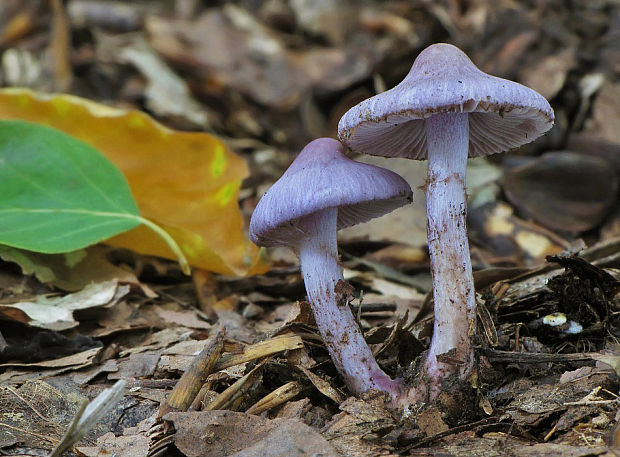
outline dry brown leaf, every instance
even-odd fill
[[[428,437],[441,433],[446,432],[449,428],[447,424],[443,420],[442,413],[436,405],[425,410],[416,416],[416,422],[422,432]]]
[[[442,443],[436,446],[416,449],[409,455],[415,456],[444,455],[454,457],[487,456],[494,456],[517,455],[521,457],[591,457],[603,454],[607,448],[603,446],[572,446],[563,444],[547,443],[541,443],[533,444],[505,433],[489,433],[482,437],[474,436],[471,432],[444,439]]]
[[[290,109],[298,105],[303,95],[311,89],[336,90],[344,88],[370,75],[372,61],[378,57],[366,51],[365,47],[350,45],[342,47],[315,47],[299,50],[288,49],[279,35],[259,22],[249,11],[228,1],[222,8],[213,8],[190,20],[183,19],[169,20],[158,17],[150,17],[146,23],[152,46],[167,59],[174,62],[190,62],[196,71],[204,75],[203,91],[213,94],[221,92],[226,86],[247,95],[262,104],[276,108]],[[209,39],[203,39],[204,30],[209,30]]]
[[[174,311],[157,307],[156,312],[162,319],[162,320],[168,324],[177,324],[187,328],[207,330],[213,326],[201,318],[200,317],[199,313],[192,309],[186,309],[179,311]]]
[[[383,393],[365,400],[352,397],[343,402],[340,407],[343,412],[335,416],[324,428],[323,435],[343,456],[352,457],[375,457],[379,455],[385,455],[389,453],[389,445],[378,438],[381,434],[384,434],[396,426],[396,421],[385,405]]]
[[[7,319],[27,324],[31,326],[60,331],[75,327],[80,324],[73,317],[73,311],[114,305],[129,292],[129,286],[119,286],[117,279],[100,283],[94,283],[87,286],[81,291],[63,296],[49,298],[43,294],[30,301],[19,301],[15,303],[0,305],[0,315]]]
[[[320,455],[324,457],[338,457],[338,453],[332,447],[317,431],[295,419],[276,419],[272,420],[248,414],[228,411],[204,411],[187,413],[169,413],[163,418],[174,423],[175,430],[174,441],[177,448],[188,457],[262,457],[268,455],[272,457],[304,457],[312,455]]]
[[[523,84],[535,90],[550,100],[562,89],[566,80],[568,74],[576,64],[575,49],[571,48],[567,48],[557,53],[551,55],[537,61],[535,65],[527,67],[523,70],[521,79]]]
[[[324,395],[329,398],[333,401],[338,404],[342,402],[344,398],[341,393],[336,390],[329,382],[317,375],[308,369],[301,365],[298,365],[297,368],[302,371],[314,386]]]
[[[609,212],[617,202],[618,178],[609,162],[601,158],[584,155],[569,151],[548,152],[536,159],[507,171],[504,177],[504,189],[509,200],[525,215],[534,219],[546,227],[563,232],[575,233],[587,231],[597,226]]]
[[[598,93],[593,105],[593,127],[592,131],[597,133],[597,135],[609,141],[616,143],[620,143],[620,128],[618,128],[620,116],[620,106],[617,102],[620,97],[620,83],[615,83],[605,82]]]
[[[11,362],[0,364],[0,368],[14,367],[21,368],[42,368],[46,369],[63,368],[71,367],[78,368],[85,366],[91,363],[96,356],[101,352],[102,348],[97,347],[72,355],[52,360],[32,363],[25,363]]]
[[[98,438],[96,446],[79,446],[75,448],[81,456],[88,457],[96,457],[116,455],[126,457],[144,457],[148,455],[150,441],[149,437],[141,435],[117,436],[111,432],[109,432]]]
[[[339,239],[344,241],[361,239],[373,241],[385,241],[396,242],[412,246],[423,246],[427,244],[425,205],[424,190],[419,187],[425,183],[427,162],[398,158],[394,158],[387,161],[382,157],[362,156],[355,159],[359,161],[387,168],[401,175],[410,183],[413,190],[413,203],[400,208],[382,217],[374,219],[366,223],[347,228],[339,232]]]
[[[477,240],[499,257],[511,258],[515,260],[522,258],[543,260],[545,256],[559,253],[570,247],[568,242],[540,226],[523,220],[514,215],[514,209],[509,205],[500,201],[493,203],[488,203],[469,212],[468,217],[469,232],[474,234]]]
[[[105,249],[101,246],[92,246],[86,249],[63,254],[44,254],[21,250],[5,246],[0,246],[0,256],[3,260],[17,263],[25,275],[34,274],[41,283],[48,283],[66,291],[76,291],[82,289],[91,283],[99,283],[115,279],[124,284],[130,284],[139,287],[147,297],[153,298],[158,295],[150,288],[144,284],[140,283],[134,273],[112,264],[105,256]]]
[[[51,449],[63,435],[66,426],[71,417],[77,410],[77,405],[61,392],[43,381],[30,381],[17,388],[6,386],[0,387],[0,431],[3,437],[7,435],[15,437],[23,445],[35,448]]]

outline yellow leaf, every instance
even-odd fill
[[[181,247],[191,265],[218,273],[240,275],[259,273],[266,269],[257,249],[244,235],[242,216],[238,207],[238,193],[242,179],[248,175],[247,165],[240,157],[228,150],[224,143],[215,137],[204,133],[175,131],[167,128],[140,111],[113,108],[71,95],[49,95],[16,88],[0,89],[0,119],[22,119],[47,125],[61,130],[94,146],[119,167],[127,179],[142,215],[163,227]],[[175,259],[174,255],[163,241],[143,225],[108,241],[112,245],[129,248],[140,253]]]

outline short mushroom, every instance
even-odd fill
[[[449,44],[433,44],[421,52],[404,80],[392,89],[363,101],[349,110],[340,121],[338,130],[341,141],[356,152],[389,157],[404,157],[414,159],[428,159],[428,175],[426,187],[427,231],[432,273],[435,317],[433,335],[425,364],[428,388],[426,393],[432,398],[437,396],[445,379],[457,372],[459,380],[465,380],[473,368],[473,354],[472,335],[475,329],[475,295],[466,229],[466,201],[465,186],[467,158],[488,155],[517,147],[534,140],[552,127],[555,116],[549,103],[538,93],[520,84],[486,74],[477,68],[461,50]]]
[[[412,201],[412,191],[406,181],[394,172],[378,167],[353,161],[345,156],[340,142],[326,137],[312,141],[304,148],[284,174],[261,198],[252,216],[250,224],[250,239],[259,246],[288,245],[297,252],[307,293],[319,331],[338,371],[351,391],[356,395],[374,388],[387,392],[395,399],[400,393],[400,382],[393,380],[381,370],[368,346],[341,290],[346,289],[337,250],[337,230],[378,217]]]

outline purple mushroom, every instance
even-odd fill
[[[421,52],[404,80],[392,89],[363,101],[345,113],[339,124],[339,139],[355,152],[391,157],[404,157],[414,159],[428,159],[428,174],[426,191],[427,213],[427,230],[433,285],[435,320],[432,340],[424,367],[426,386],[412,389],[411,398],[417,400],[437,397],[445,379],[456,373],[462,382],[473,370],[473,337],[476,322],[475,295],[466,229],[466,199],[465,186],[467,158],[488,155],[517,147],[534,140],[552,127],[555,116],[549,103],[538,93],[520,84],[488,75],[477,68],[461,50],[449,44],[434,44]]]
[[[347,303],[342,268],[338,260],[336,233],[339,229],[361,223],[390,212],[412,201],[412,191],[406,181],[397,174],[383,168],[356,162],[344,156],[341,143],[328,137],[312,141],[304,148],[284,174],[262,197],[252,216],[250,224],[250,239],[259,246],[288,245],[297,252],[307,293],[319,331],[334,363],[349,389],[356,395],[374,388],[385,391],[395,398],[401,394],[401,383],[388,377],[378,365]]]

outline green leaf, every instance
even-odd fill
[[[0,243],[37,252],[52,253],[66,252],[85,247],[140,225],[138,209],[124,177],[116,167],[94,148],[57,130],[24,121],[0,121],[0,222]]]
[[[176,244],[165,231],[152,222],[141,217],[125,177],[107,158],[91,146],[60,131],[37,124],[21,121],[0,121],[0,243],[27,250],[45,253],[59,253],[73,251],[96,243],[143,224],[147,225],[162,237],[178,255],[184,270],[188,269],[185,259]]]

